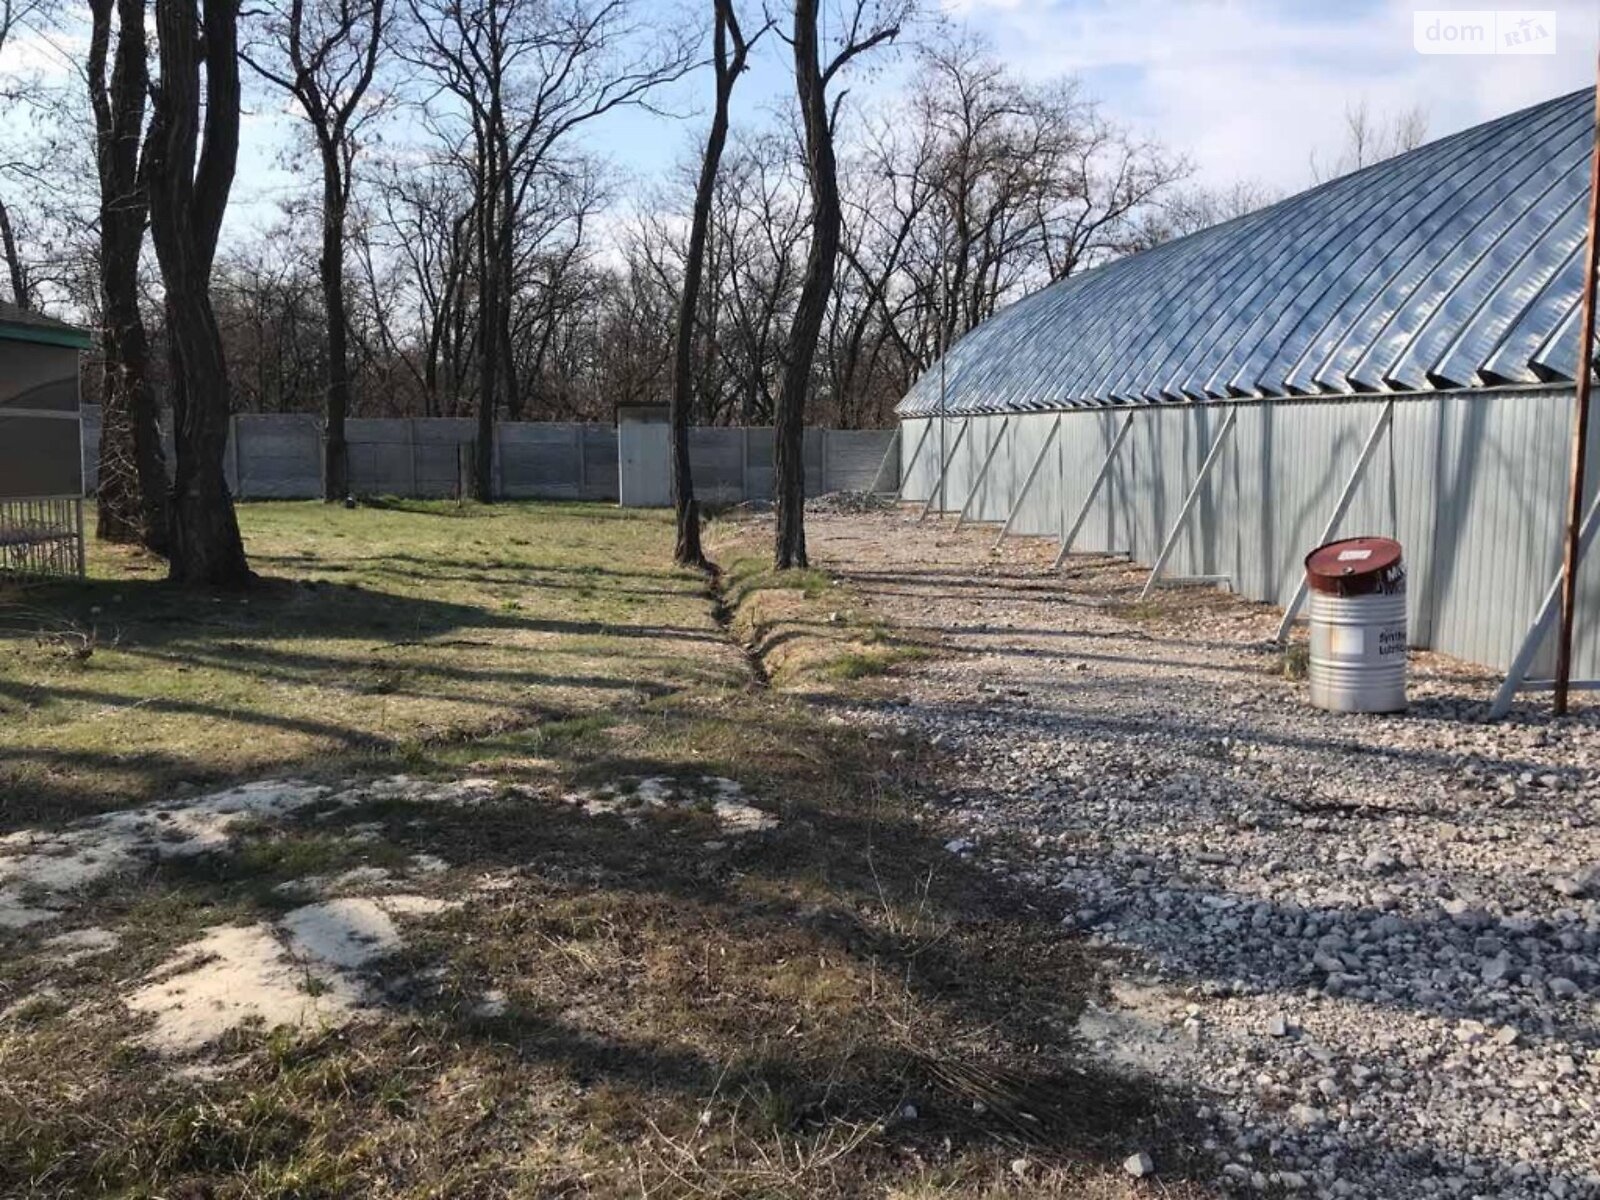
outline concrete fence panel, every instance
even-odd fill
[[[629,422],[621,444],[617,427],[591,422],[503,422],[496,426],[493,476],[498,494],[506,498],[617,501],[646,507],[669,504],[667,429],[664,424]],[[477,437],[476,421],[469,418],[351,418],[345,425],[353,494],[442,498],[458,495],[465,482],[460,464]],[[230,486],[240,499],[319,498],[322,488],[322,421],[313,414],[241,414],[233,417],[223,466]],[[772,429],[709,427],[691,430],[691,460],[699,496],[709,503],[767,502],[772,496]],[[806,430],[807,493],[869,487],[891,444],[895,431],[844,431]],[[96,484],[101,413],[98,406],[83,406],[82,458],[86,491],[92,493]],[[898,484],[899,462],[891,461],[877,486],[890,491]],[[172,456],[170,434],[167,439],[168,462]]]

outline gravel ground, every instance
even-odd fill
[[[1338,1197],[1600,1197],[1600,714],[1593,708],[1553,721],[1531,700],[1510,722],[1484,723],[1492,677],[1433,655],[1414,654],[1410,713],[1392,717],[1341,717],[1311,709],[1270,643],[1279,613],[1208,589],[1163,590],[1153,606],[1132,603],[1143,574],[1113,559],[1075,558],[1053,575],[1048,544],[1018,540],[992,555],[993,531],[917,525],[906,512],[816,513],[807,524],[812,558],[862,591],[885,619],[939,638],[945,652],[901,672],[884,703],[851,715],[929,737],[949,753],[952,768],[929,797],[948,824],[951,852],[973,857],[991,871],[1057,893],[1066,934],[1104,943],[1118,979],[1080,1032],[1104,1056],[1200,1092],[1214,1123],[1218,1179],[1239,1190]]]

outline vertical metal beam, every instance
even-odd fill
[[[1063,532],[1060,547],[1052,565],[1052,570],[1059,569],[1070,549],[1098,493],[1109,473],[1113,462],[1135,419],[1133,413],[1129,413],[1119,429],[1107,454],[1071,526]]]
[[[959,529],[964,521],[968,510],[976,496],[1009,425],[1011,417],[1007,416],[1002,422],[983,460],[979,471],[959,512],[955,528]]]
[[[902,441],[903,423],[895,428],[885,452],[881,459],[877,469],[869,484],[867,491],[868,495],[875,494],[879,483],[892,455],[898,454]]]
[[[1596,302],[1596,271],[1600,264],[1600,136],[1592,150],[1590,192],[1587,220],[1586,265],[1580,303],[1574,421],[1570,474],[1570,494],[1564,551],[1560,624],[1557,644],[1553,710],[1556,715],[1565,715],[1568,707],[1568,687],[1571,671],[1572,640],[1577,598],[1580,535],[1594,352],[1594,322]],[[1600,121],[1600,86],[1596,90],[1596,119]]]
[[[1322,545],[1332,540],[1353,499],[1359,484],[1382,436],[1390,426],[1396,402],[1392,399],[1387,402],[1371,430],[1317,544]],[[1303,574],[1294,596],[1286,609],[1276,635],[1276,640],[1280,645],[1286,641],[1296,617],[1308,594],[1308,583]]]
[[[1236,405],[1228,410],[1228,414],[1211,447],[1177,517],[1168,534],[1159,555],[1139,596],[1140,600],[1146,599],[1173,551],[1182,529],[1197,500],[1210,472],[1220,457],[1225,444],[1236,423],[1238,409]]]
[[[937,455],[938,461],[942,464],[946,462],[948,452],[947,443],[947,419],[943,411],[943,401],[941,397],[941,411],[938,420],[939,433]],[[945,510],[944,496],[945,474],[942,466],[930,495],[938,497],[938,506],[941,512]],[[928,510],[925,506],[922,516],[926,515]]]
[[[1539,609],[1491,704],[1490,716],[1498,720],[1508,713],[1518,691],[1526,680],[1533,660],[1557,616],[1563,588],[1567,576],[1564,564],[1549,586]],[[1579,531],[1576,569],[1587,552],[1600,526],[1600,492],[1596,493],[1584,517]]]
[[[1025,499],[1029,492],[1061,427],[1062,417],[1058,415],[1038,454],[994,543],[994,549],[1002,544],[1017,516]]]
[[[941,466],[937,481],[918,519],[918,523],[922,522],[932,509],[936,499],[941,501],[941,513],[945,510],[942,504],[945,480],[950,466],[971,424],[971,417],[965,419]]]
[[[932,418],[927,418],[922,433],[913,449],[913,454],[901,472],[900,480],[895,492],[895,499],[897,503],[902,500],[904,487],[911,474],[932,431],[934,422]]]

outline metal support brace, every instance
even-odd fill
[[[1085,520],[1098,493],[1109,473],[1113,462],[1134,421],[1134,413],[1129,413],[1118,431],[1097,475],[1091,484],[1087,495],[1070,527],[1064,531],[1058,552],[1052,563],[1052,570],[1060,568]]]
[[[889,444],[867,489],[869,495],[876,493],[879,482],[892,456],[898,453],[902,443],[902,427],[897,426],[893,432]]]
[[[1322,546],[1332,540],[1351,503],[1373,455],[1383,435],[1391,425],[1396,401],[1390,400],[1385,405],[1369,434],[1317,544]],[[1282,619],[1275,640],[1280,644],[1286,643],[1294,621],[1308,594],[1308,583],[1303,574],[1298,588]]]
[[[994,543],[994,548],[998,548],[1006,537],[1044,462],[1047,455],[1061,428],[1062,417],[1058,415],[1025,479],[1021,489]]]
[[[900,481],[895,492],[895,499],[897,503],[902,500],[905,483],[909,478],[932,431],[934,422],[932,418],[926,418],[924,428],[914,448],[912,456],[903,469],[901,474]]]
[[[1141,601],[1147,598],[1161,572],[1171,555],[1185,523],[1197,500],[1210,472],[1219,458],[1228,438],[1236,424],[1238,408],[1232,407],[1219,431],[1174,523],[1166,538],[1162,548],[1139,597]]]
[[[1001,443],[1006,433],[1011,418],[1007,416],[1002,422],[984,458],[979,471],[959,512],[955,527],[959,529],[964,521],[968,510],[973,502]]]
[[[919,524],[924,520],[942,494],[947,473],[971,424],[971,418],[965,418],[963,423],[942,464],[933,489],[918,519]]]
[[[1490,717],[1498,720],[1508,713],[1517,693],[1525,683],[1534,658],[1558,615],[1564,571],[1560,569],[1550,584],[1536,616],[1491,704]],[[1577,563],[1582,562],[1600,525],[1600,492],[1597,493],[1586,513],[1580,530]]]

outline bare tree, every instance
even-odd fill
[[[732,0],[714,0],[713,63],[715,74],[715,108],[702,159],[696,191],[676,329],[673,386],[669,407],[671,434],[671,490],[676,516],[675,560],[681,565],[705,568],[709,565],[702,550],[698,505],[695,499],[689,455],[688,431],[692,404],[692,350],[713,198],[728,129],[730,101],[735,82],[745,68],[750,47],[765,31],[766,25],[747,41],[740,26]]]
[[[841,31],[830,60],[823,66],[818,32],[818,0],[795,0],[792,37],[797,96],[805,137],[807,175],[812,199],[811,237],[800,295],[789,333],[783,381],[777,405],[774,450],[774,491],[776,504],[775,565],[781,569],[808,566],[804,528],[804,420],[815,355],[830,296],[839,248],[842,217],[834,145],[835,122],[840,97],[830,102],[827,89],[839,72],[858,55],[897,37],[912,8],[911,0],[850,0],[835,16],[833,27]]]
[[[0,253],[3,257],[14,302],[18,308],[27,309],[32,307],[32,288],[27,268],[21,259],[16,236],[9,212],[4,203],[0,200]]]
[[[265,42],[248,48],[243,58],[256,72],[292,96],[310,128],[318,153],[322,177],[321,248],[319,263],[327,339],[323,483],[323,499],[329,502],[343,498],[350,488],[345,424],[352,397],[348,341],[349,327],[345,289],[345,239],[354,161],[359,149],[361,128],[381,107],[367,103],[388,21],[385,0],[270,0],[262,19]]]
[[[1042,205],[1039,217],[1050,279],[1058,280],[1139,249],[1140,217],[1176,182],[1189,174],[1189,163],[1171,157],[1156,143],[1138,139],[1103,115],[1096,104],[1079,100],[1076,83],[1060,83],[1057,103],[1076,115],[1052,170],[1059,173],[1060,184]]]
[[[21,256],[12,217],[4,202],[0,198],[0,259],[4,263],[7,279],[14,302],[18,307],[26,309],[33,306],[33,286],[29,271]],[[43,6],[41,0],[0,0],[0,53],[4,50],[6,43],[25,20],[39,12]],[[6,89],[0,88],[0,99],[12,100]]]
[[[102,417],[97,490],[98,536],[106,541],[140,544],[156,553],[165,553],[168,545],[167,478],[155,394],[150,380],[149,343],[140,306],[139,265],[148,216],[147,192],[140,162],[148,76],[145,0],[90,0],[91,31],[86,78],[96,131],[96,159],[99,189],[99,275],[102,334]],[[116,53],[110,52],[115,23]],[[115,58],[108,77],[107,60]]]
[[[407,56],[430,74],[448,103],[433,106],[431,117],[471,178],[478,323],[478,429],[473,495],[485,503],[492,499],[493,425],[496,412],[516,385],[512,331],[518,225],[535,186],[560,166],[569,136],[589,122],[621,107],[645,104],[654,89],[683,75],[692,64],[694,40],[691,30],[647,31],[637,19],[635,0],[572,0],[554,5],[538,0],[409,0],[417,37]]]
[[[171,357],[176,454],[171,510],[170,577],[191,585],[242,587],[253,583],[223,468],[232,398],[222,341],[210,295],[210,279],[237,160],[240,122],[240,89],[237,38],[239,0],[155,0],[160,71],[147,154],[152,236],[163,281]]]
[[[1143,249],[1248,215],[1277,202],[1279,195],[1257,181],[1241,180],[1223,188],[1196,186],[1175,189],[1160,202],[1147,217],[1133,240],[1135,249]]]
[[[476,327],[469,311],[470,278],[473,267],[472,238],[475,216],[456,162],[431,162],[420,170],[413,164],[388,163],[373,184],[372,217],[358,231],[358,253],[378,334],[388,354],[396,358],[421,393],[421,416],[455,416],[471,412],[475,397],[470,362],[475,349]],[[411,317],[395,311],[392,293],[400,294]],[[380,258],[388,260],[387,270],[380,266]],[[389,289],[389,299],[379,293]]]
[[[1332,163],[1326,167],[1318,161],[1315,151],[1309,156],[1310,174],[1316,184],[1353,172],[1418,147],[1427,140],[1429,119],[1426,109],[1419,105],[1389,113],[1373,113],[1365,97],[1347,106],[1344,113],[1345,137],[1343,147]]]

